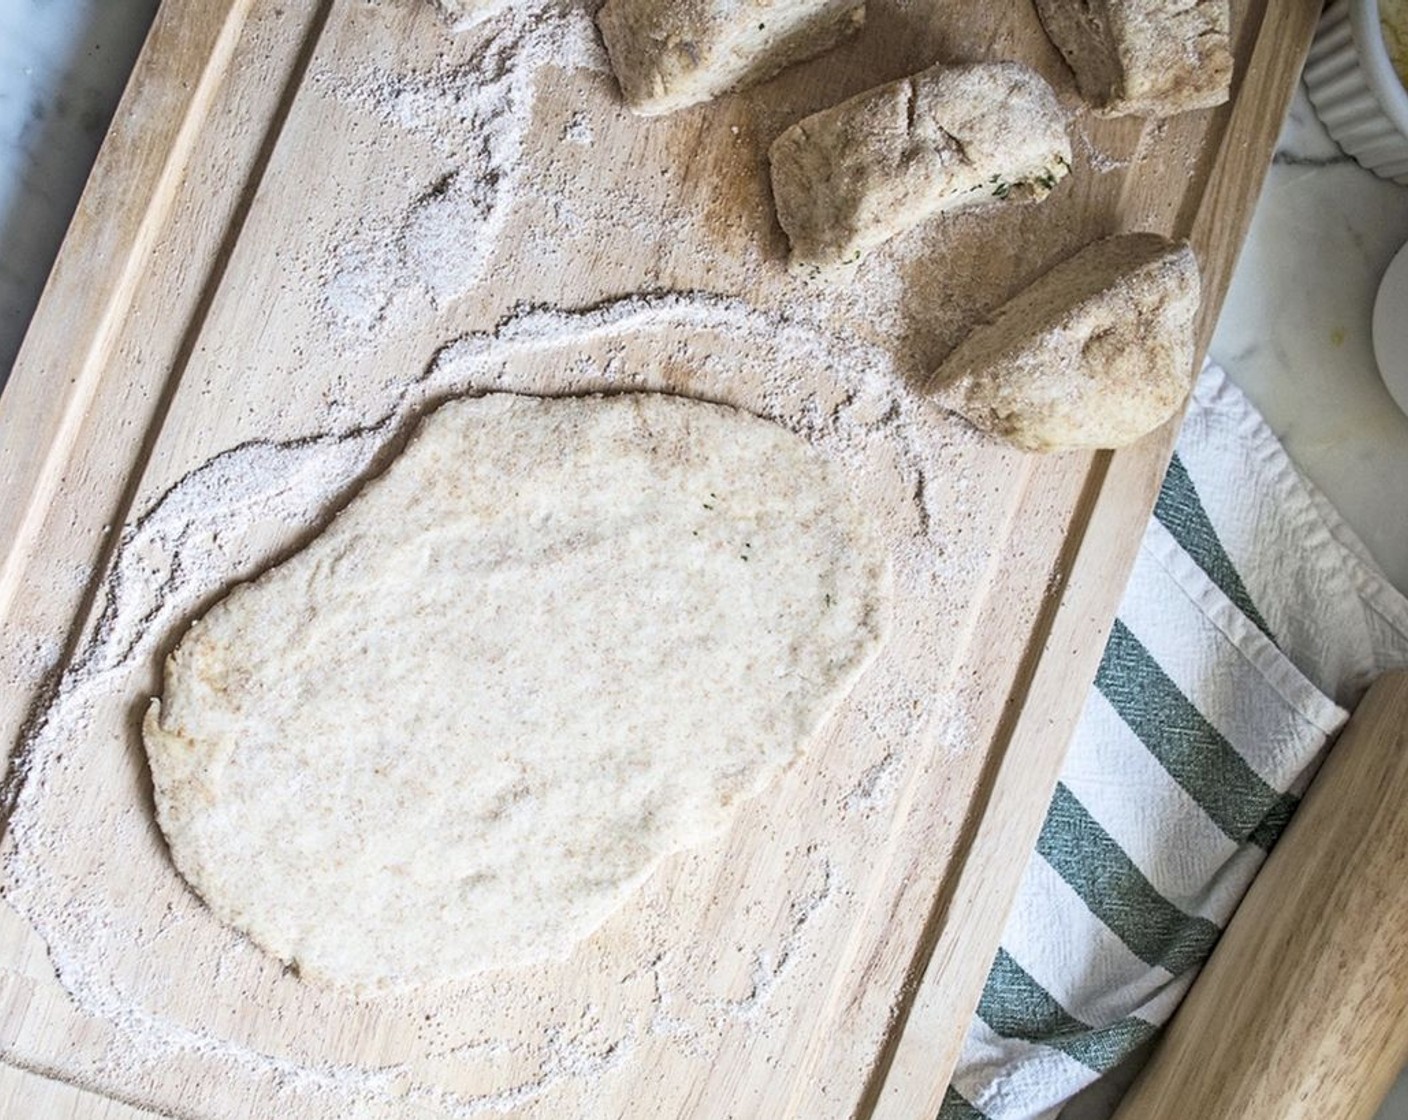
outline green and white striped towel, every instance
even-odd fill
[[[1180,439],[1043,827],[940,1114],[940,1120],[1048,1120],[1100,1077],[1133,1056],[1174,1011],[1309,783],[1325,749],[1370,681],[1386,668],[1408,664],[1408,601],[1389,585],[1340,518],[1298,474],[1259,415],[1219,368],[1208,366],[1200,379]],[[1110,1105],[1087,1095],[1082,1116],[1108,1115]]]

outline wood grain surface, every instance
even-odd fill
[[[143,1120],[156,1114],[38,1075],[0,1063],[0,1115],[23,1120]]]
[[[1176,1016],[1150,1063],[1117,1114],[1117,1120],[1244,1120],[1248,1118],[1366,1120],[1374,1115],[1408,1058],[1408,834],[1408,672],[1396,672],[1379,679],[1361,702]]]
[[[352,341],[328,317],[328,283],[353,255],[405,240],[407,207],[436,202],[475,155],[450,124],[426,131],[387,116],[387,99],[421,79],[462,79],[467,97],[516,76],[489,24],[454,36],[416,2],[189,0],[161,9],[0,406],[0,666],[13,686],[0,695],[0,730],[23,747],[6,783],[6,907],[0,907],[0,1050],[11,1062],[166,1114],[188,1116],[932,1116],[981,987],[1173,444],[1174,424],[1121,454],[1030,457],[985,443],[921,404],[928,373],[976,318],[1092,238],[1125,229],[1191,236],[1205,273],[1202,339],[1211,332],[1315,18],[1315,4],[1234,3],[1238,80],[1232,105],[1158,124],[1090,119],[1027,2],[932,10],[874,0],[863,36],[755,90],[649,123],[622,112],[609,73],[563,56],[513,93],[526,115],[458,122],[519,144],[513,163],[484,180],[500,195],[483,271],[448,292],[410,276],[389,305],[411,311]],[[877,677],[853,696],[808,759],[749,809],[723,844],[673,860],[568,963],[405,999],[359,1002],[303,984],[213,921],[172,870],[155,827],[134,715],[157,686],[160,655],[204,602],[305,538],[347,489],[334,487],[314,512],[209,530],[230,561],[181,601],[157,599],[114,654],[113,619],[146,561],[153,587],[171,585],[192,557],[141,554],[142,532],[176,488],[240,449],[376,445],[361,473],[376,468],[434,393],[501,386],[557,393],[598,387],[619,369],[643,387],[725,398],[827,439],[856,401],[899,402],[908,427],[858,426],[870,450],[844,459],[914,575],[897,605],[899,633]],[[1048,202],[934,223],[875,255],[853,291],[818,290],[789,277],[767,190],[765,152],[776,133],[809,111],[936,61],[1018,57],[1043,71],[1071,109],[1078,166]],[[507,345],[544,321],[563,328],[554,341]]]

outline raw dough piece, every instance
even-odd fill
[[[1003,62],[939,67],[870,90],[804,119],[781,134],[770,148],[771,173],[779,221],[791,241],[793,266],[809,271],[853,264],[882,242],[938,213],[1010,201],[1042,199],[1070,170],[1071,151],[1063,114],[1051,89],[1037,73],[1018,63]]]
[[[1101,116],[1132,115],[1163,117],[1223,103],[1229,98],[1233,62],[1229,40],[1230,14],[1228,0],[1036,0],[1037,9],[1048,35],[1071,66],[1081,92]]]
[[[554,399],[498,394],[446,404],[425,421],[404,453],[299,554],[230,594],[191,628],[167,663],[162,701],[152,701],[144,726],[159,821],[179,870],[217,915],[305,976],[363,989],[398,987],[566,955],[669,853],[718,834],[747,800],[797,758],[872,655],[880,636],[889,561],[835,467],[782,427],[729,408],[656,394]]]
[[[1194,324],[1201,294],[1197,264],[1191,249],[1153,234],[1128,234],[1097,241],[1047,273],[970,334],[936,372],[938,402],[958,412],[977,427],[1025,449],[1112,448],[1129,444],[1169,419],[1187,398],[1195,372]]]
[[[816,56],[859,30],[865,19],[865,0],[607,0],[596,19],[628,107],[640,115],[660,115],[713,98],[724,92],[761,82],[789,65]]]

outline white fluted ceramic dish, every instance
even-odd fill
[[[1324,10],[1305,70],[1306,85],[1317,113],[1337,143],[1363,166],[1384,178],[1408,184],[1408,94],[1393,67],[1382,32],[1378,0],[1334,0]]]

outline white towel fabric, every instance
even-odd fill
[[[1209,365],[1200,381],[1041,834],[966,1041],[939,1120],[1049,1120],[1078,1093],[1136,1053],[1171,1016],[1311,779],[1327,746],[1373,678],[1386,669],[1408,665],[1408,601],[1389,584],[1339,517],[1296,471],[1263,420],[1220,368]],[[1087,1098],[1081,1116],[1107,1115],[1111,1104]]]

